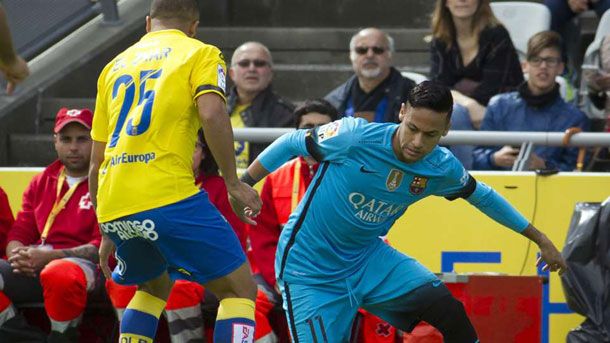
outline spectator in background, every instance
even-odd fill
[[[229,75],[234,85],[228,94],[227,105],[227,111],[230,115],[232,128],[255,127],[259,128],[266,127],[293,127],[293,121],[292,112],[295,106],[272,91],[271,83],[273,78],[273,63],[271,54],[268,48],[259,42],[246,42],[238,47],[233,54],[229,71]],[[235,149],[237,168],[246,168],[268,144],[264,143],[251,143],[244,141],[235,141]]]
[[[62,108],[57,114],[54,130],[54,140],[58,158],[41,173],[35,176],[24,193],[22,208],[8,234],[6,252],[9,261],[0,259],[0,342],[20,342],[38,339],[36,330],[31,328],[14,308],[13,303],[44,301],[44,305],[51,322],[51,332],[46,342],[75,342],[78,335],[77,328],[85,308],[89,294],[102,288],[97,267],[100,236],[96,215],[91,201],[87,178],[92,142],[90,135],[93,113],[88,109],[79,110]]]
[[[491,97],[499,93],[514,90],[524,79],[519,59],[508,32],[498,21],[493,14],[488,0],[437,0],[432,17],[431,69],[430,73],[431,79],[451,88],[455,102],[467,108],[474,128],[478,129],[481,125],[487,104]],[[451,129],[467,129],[453,127]]]
[[[598,56],[599,57],[595,64],[583,65],[583,78],[587,96],[584,100],[585,107],[591,118],[598,118],[599,126],[592,131],[605,131],[610,132],[610,98],[608,95],[610,91],[610,35],[603,38],[600,44]]]
[[[572,127],[580,127],[583,131],[589,129],[588,117],[573,105],[565,102],[559,94],[559,87],[554,78],[563,72],[564,64],[561,57],[562,45],[561,37],[553,31],[544,31],[532,36],[528,42],[527,60],[524,64],[526,70],[529,74],[529,79],[520,86],[517,91],[498,95],[491,100],[487,109],[481,130],[497,131],[542,131],[546,132],[563,131]],[[563,171],[570,171],[575,168],[578,149],[574,148],[537,146],[532,153],[529,162],[529,169],[557,169]],[[474,150],[474,165],[475,169],[487,170],[491,169],[506,170],[512,167],[518,154],[519,150],[510,146],[502,147],[479,147]]]
[[[325,96],[325,100],[329,101],[338,111],[343,116],[350,116],[361,117],[370,122],[398,122],[398,115],[401,104],[405,102],[408,94],[415,84],[412,80],[403,77],[399,71],[393,67],[394,39],[389,35],[378,28],[365,28],[352,36],[349,46],[352,65],[355,74],[344,83]]]
[[[184,280],[176,280],[169,295],[165,310],[171,342],[176,343],[188,342],[193,343],[206,341],[205,334],[206,330],[201,305],[203,301],[206,308],[212,308],[215,313],[218,306],[218,299],[210,293],[206,293],[204,287],[197,283]],[[193,169],[196,185],[201,189],[205,190],[210,200],[227,220],[234,230],[245,252],[247,236],[245,230],[245,224],[239,220],[231,208],[228,199],[226,186],[223,179],[219,174],[219,168],[204,138],[201,128],[198,132],[198,139],[193,156]],[[106,280],[106,286],[108,294],[120,320],[126,307],[134,295],[137,287],[120,285],[111,280]],[[217,317],[214,312],[212,319]]]
[[[29,69],[26,62],[18,55],[14,49],[6,15],[1,3],[0,4],[0,71],[7,80],[8,82],[6,90],[7,94],[11,95],[13,92],[17,83],[22,82],[29,74]]]
[[[0,258],[6,258],[5,251],[6,253],[7,236],[10,229],[14,222],[13,214],[6,194],[0,186]]]
[[[551,29],[556,32],[563,34],[565,31],[565,26],[572,18],[578,14],[588,10],[594,10],[600,18],[606,10],[610,8],[610,0],[544,0],[544,4],[548,7],[551,13]]]

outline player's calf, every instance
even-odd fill
[[[438,299],[422,314],[421,319],[427,322],[433,326],[443,334],[444,342],[449,343],[475,343],[479,342],[476,332],[469,319],[461,302],[449,294]]]

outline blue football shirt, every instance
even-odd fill
[[[399,126],[393,123],[369,123],[360,118],[347,117],[312,130],[298,130],[281,137],[259,156],[260,163],[269,171],[274,170],[292,155],[314,156],[322,164],[299,205],[291,215],[281,234],[276,255],[275,267],[278,278],[288,282],[312,284],[343,279],[357,272],[379,241],[379,237],[386,235],[393,224],[413,203],[432,195],[454,198],[472,194],[475,188],[480,188],[477,198],[487,205],[494,204],[496,198],[488,196],[494,192],[488,187],[483,187],[472,178],[457,159],[446,149],[438,146],[417,162],[407,163],[399,161],[392,148],[392,138]],[[526,228],[522,219],[518,224],[518,230]]]

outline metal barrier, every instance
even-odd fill
[[[535,145],[550,146],[573,146],[577,147],[598,146],[606,146],[610,147],[610,133],[577,133],[572,135],[567,144],[564,144],[566,134],[562,132],[518,132],[496,131],[450,131],[449,134],[441,139],[440,144],[447,145],[453,145],[462,144],[488,146],[507,145],[520,145],[525,142],[529,142]],[[234,131],[235,140],[243,140],[256,143],[271,142],[286,133],[293,131],[293,129],[285,128],[236,128]]]

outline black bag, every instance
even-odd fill
[[[610,201],[610,197],[603,203],[578,203],[575,208],[562,254],[569,268],[561,279],[564,292],[568,305],[573,311],[586,317],[585,321],[579,327],[572,330],[568,335],[567,343],[596,342],[610,343]]]

